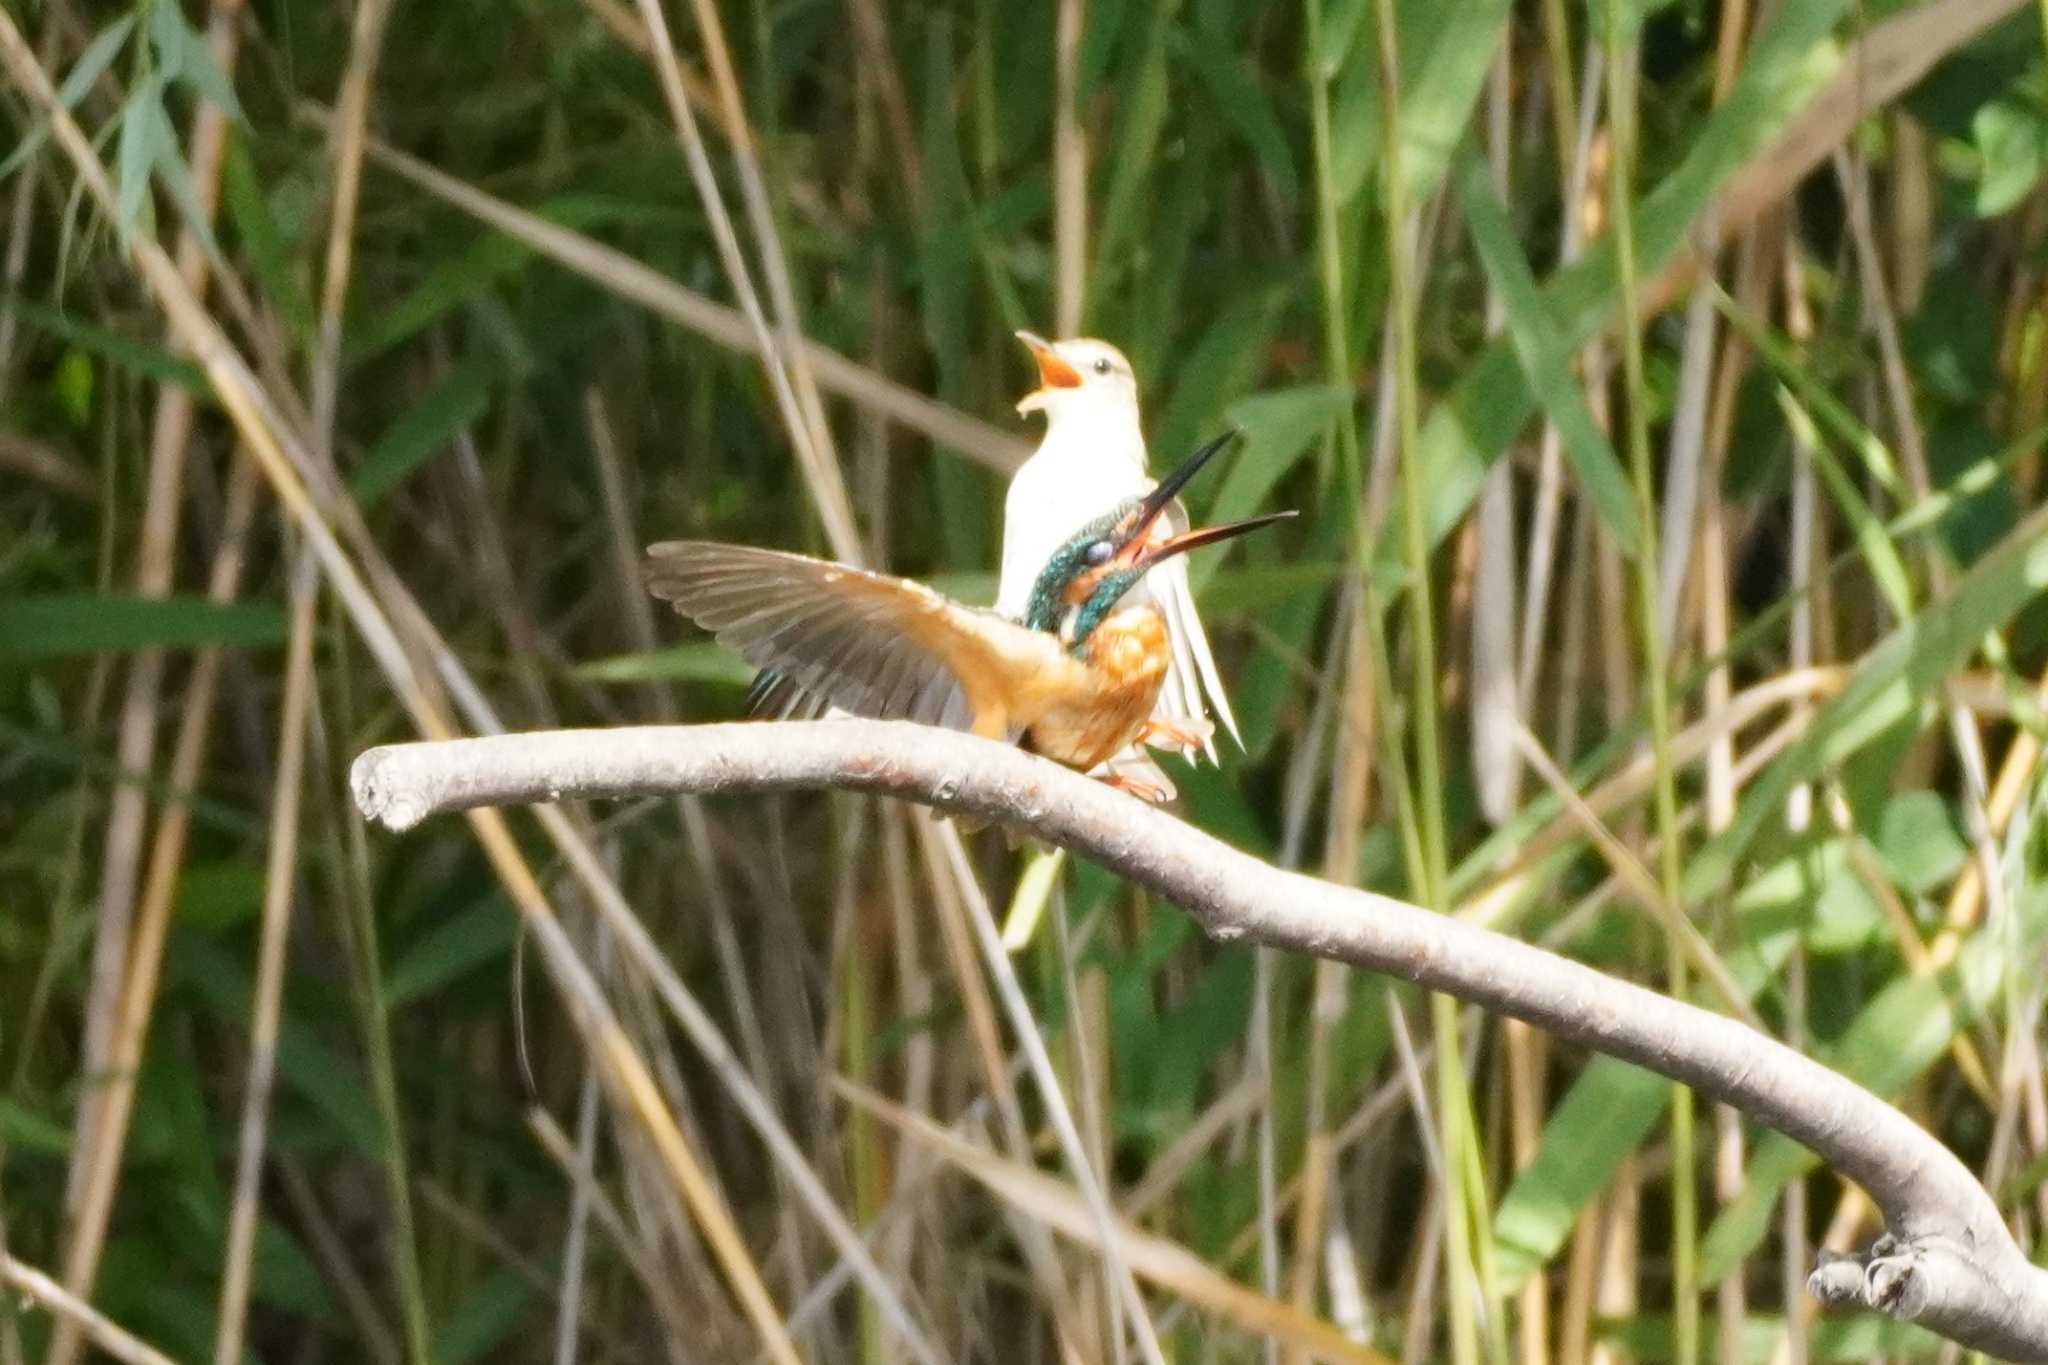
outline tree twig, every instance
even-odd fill
[[[66,1290],[48,1275],[11,1257],[0,1258],[0,1281],[45,1307],[62,1321],[75,1323],[80,1331],[109,1355],[130,1365],[176,1365],[170,1358],[133,1335],[90,1305]]]
[[[2009,1235],[1990,1196],[1949,1150],[1900,1112],[1838,1073],[1743,1025],[1507,937],[1396,900],[1270,867],[1167,814],[1045,760],[978,738],[900,722],[834,721],[541,732],[373,748],[353,765],[351,788],[363,813],[401,831],[436,813],[500,804],[676,793],[740,794],[830,787],[896,797],[1020,830],[1075,851],[1181,905],[1220,942],[1242,940],[1361,966],[1447,993],[1678,1080],[1793,1138],[1871,1193],[1890,1229],[1866,1260],[1823,1264],[1808,1285],[1826,1303],[1857,1302],[2006,1358],[2048,1361],[2048,1270],[2029,1263]]]

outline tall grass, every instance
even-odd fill
[[[1901,1105],[1977,1165],[2031,1246],[2048,1216],[2037,784],[2047,618],[2005,551],[2041,495],[2048,359],[2043,20],[2015,0],[1643,7],[1363,0],[668,6],[617,0],[321,5],[36,0],[11,7],[0,292],[0,1243],[177,1360],[978,1359],[1933,1360],[1932,1337],[1875,1320],[1815,1320],[1799,1283],[1814,1251],[1872,1237],[1869,1202],[1793,1148],[1620,1063],[1577,1055],[1401,985],[1201,941],[1180,914],[1087,867],[844,798],[562,810],[381,836],[356,823],[342,777],[363,744],[427,731],[733,717],[745,671],[638,593],[635,546],[690,534],[862,559],[988,599],[1007,471],[1036,437],[1009,409],[1032,378],[1010,332],[1074,318],[1133,357],[1159,463],[1234,423],[1235,462],[1189,497],[1199,518],[1299,506],[1301,524],[1194,570],[1246,737],[1215,769],[1176,772],[1185,816],[1262,855],[1492,924],[1759,1023]],[[0,1307],[0,1363],[78,1357],[48,1314]],[[49,129],[20,64],[58,84],[84,136]]]

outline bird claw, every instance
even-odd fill
[[[1145,722],[1138,735],[1139,742],[1152,747],[1167,749],[1194,749],[1205,745],[1213,734],[1214,724],[1206,720],[1187,722],[1153,718]]]
[[[1139,730],[1138,739],[1140,743],[1164,749],[1195,750],[1205,747],[1213,736],[1215,725],[1206,718],[1183,722],[1154,717],[1147,720]]]
[[[1122,773],[1111,772],[1099,779],[1112,788],[1125,792],[1151,804],[1162,804],[1172,798],[1172,792],[1152,781]]]

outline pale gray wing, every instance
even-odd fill
[[[1009,637],[1034,635],[989,613],[963,606],[918,583],[784,552],[709,542],[676,541],[649,547],[646,586],[765,673],[754,688],[757,705],[787,716],[811,716],[831,707],[874,719],[903,719],[959,730],[974,730],[1002,685],[1004,669],[1017,649],[1057,648],[1051,637],[1020,642]]]

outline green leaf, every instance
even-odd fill
[[[1978,107],[1971,121],[1972,135],[1981,163],[1973,206],[1980,217],[1990,217],[2006,212],[2024,201],[2048,170],[2048,111],[2028,92],[2018,91]]]
[[[1208,435],[1219,429],[1220,415],[1231,402],[1253,390],[1266,368],[1268,351],[1284,311],[1297,286],[1290,280],[1263,287],[1241,290],[1221,309],[1200,338],[1183,350],[1184,357],[1173,373],[1172,393],[1150,432],[1152,448],[1159,454],[1192,451]]]
[[[489,409],[489,388],[497,377],[497,367],[487,355],[471,354],[444,376],[409,409],[399,415],[376,441],[349,477],[350,488],[367,507],[409,477],[425,460],[448,444],[461,429],[479,419]]]
[[[1151,6],[1142,48],[1123,63],[1117,100],[1117,125],[1109,179],[1089,272],[1092,281],[1113,277],[1114,263],[1125,241],[1145,223],[1151,199],[1144,190],[1159,160],[1158,147],[1170,110],[1166,54],[1167,36],[1179,8],[1179,0],[1159,0]]]
[[[344,350],[345,364],[354,367],[413,336],[444,315],[490,289],[499,279],[522,270],[534,256],[531,249],[507,236],[488,231],[459,254],[441,259],[412,290],[379,314],[360,321],[350,319]],[[535,215],[562,227],[586,229],[644,215],[644,206],[610,196],[566,195],[547,200],[534,210]]]
[[[1187,62],[1203,84],[1215,113],[1242,139],[1283,200],[1291,204],[1299,197],[1299,181],[1286,135],[1253,66],[1240,53],[1221,47],[1214,37],[1199,31],[1192,37],[1178,30],[1171,35],[1170,47],[1174,55]]]
[[[224,204],[265,297],[301,340],[312,338],[315,325],[314,310],[301,284],[285,239],[249,154],[246,135],[239,129],[230,132],[224,150],[222,186]]]
[[[1718,310],[1760,353],[1777,376],[1819,420],[1820,424],[1857,455],[1868,472],[1894,499],[1904,500],[1909,493],[1888,446],[1815,378],[1786,341],[1760,319],[1754,317],[1711,279],[1706,285]]]
[[[161,106],[162,78],[152,75],[143,79],[125,101],[121,115],[115,167],[117,195],[116,226],[124,236],[142,224],[142,216],[147,206],[151,172],[162,154],[176,155],[173,136]]]
[[[477,968],[508,953],[517,935],[518,919],[502,896],[493,894],[448,919],[441,920],[404,951],[387,974],[383,992],[386,1008],[392,1012]]]
[[[504,1344],[518,1324],[532,1292],[524,1281],[510,1271],[497,1270],[440,1322],[434,1334],[431,1356],[436,1365],[461,1365],[492,1354]]]
[[[86,351],[123,366],[148,379],[176,384],[202,396],[211,393],[204,375],[197,365],[156,345],[137,341],[72,317],[33,300],[14,295],[8,302],[17,317]]]
[[[1371,10],[1373,0],[1330,0],[1321,21],[1322,48],[1316,55],[1317,69],[1327,78],[1342,67],[1352,52],[1354,43],[1365,29],[1363,22]]]
[[[112,21],[91,41],[75,63],[58,90],[59,103],[67,110],[72,109],[119,54],[134,26],[136,16],[131,12]],[[4,179],[28,160],[49,134],[47,121],[39,121],[0,165],[0,181]]]
[[[1761,774],[1739,808],[1734,824],[1699,849],[1686,870],[1684,904],[1695,908],[1731,881],[1739,859],[1767,822],[1778,818],[1793,787],[1816,779],[1920,705],[1943,678],[1977,650],[1985,636],[2048,589],[2048,509],[2039,509],[1957,580],[1947,597],[1905,622],[1862,658],[1843,691],[1821,707],[1807,733]]]
[[[70,1147],[70,1133],[66,1128],[5,1097],[0,1097],[0,1139],[5,1145],[52,1157],[64,1157]]]
[[[1493,1216],[1497,1267],[1503,1290],[1513,1291],[1539,1270],[1563,1247],[1587,1202],[1607,1186],[1622,1158],[1648,1137],[1669,1100],[1671,1083],[1662,1077],[1611,1057],[1596,1057],[1548,1116],[1535,1158],[1516,1175]]]
[[[190,229],[216,270],[225,270],[225,264],[214,235],[209,215],[202,204],[188,168],[180,156],[160,105],[156,117],[164,123],[163,134],[156,142],[154,164],[156,172],[160,175],[186,227]]]
[[[185,85],[198,96],[215,104],[237,122],[244,122],[244,115],[230,83],[215,61],[203,36],[191,27],[184,17],[179,0],[157,0],[151,7],[151,38],[159,70],[164,79]]]
[[[189,861],[180,873],[175,902],[175,918],[182,927],[208,933],[218,933],[254,919],[260,910],[265,890],[265,874],[260,864],[245,860]]]
[[[277,1061],[279,1078],[325,1118],[336,1136],[366,1158],[382,1162],[387,1145],[378,1109],[354,1067],[302,1019],[288,1012],[279,1023]],[[175,980],[192,987],[210,1010],[246,1034],[254,983],[246,967],[217,942],[201,935],[179,934],[174,938],[170,958]]]
[[[1505,1193],[1495,1216],[1496,1251],[1505,1289],[1512,1291],[1551,1260],[1572,1232],[1577,1217],[1592,1197],[1608,1186],[1622,1158],[1641,1143],[1664,1112],[1671,1093],[1671,1082],[1615,1059],[1601,1057],[1590,1062],[1547,1120],[1536,1155]],[[1742,950],[1727,955],[1728,968],[1746,999],[1754,997],[1788,956],[1806,925],[1805,908],[1821,887],[1812,862],[1803,854],[1787,859],[1752,880],[1732,905],[1745,942]]]
[[[153,0],[147,6],[149,14],[149,39],[154,52],[156,70],[165,81],[176,80],[182,72],[186,49],[186,28],[179,0]]]
[[[1660,184],[1640,201],[1636,217],[1636,255],[1639,278],[1655,274],[1684,242],[1709,199],[1737,169],[1747,166],[1840,63],[1830,35],[1850,0],[1813,0],[1778,7],[1760,28],[1730,93],[1708,116],[1691,148]],[[1510,339],[1500,338],[1467,367],[1450,394],[1431,409],[1421,434],[1417,465],[1431,477],[1426,499],[1431,539],[1439,540],[1464,518],[1491,462],[1529,419],[1535,401],[1514,358]],[[1568,348],[1584,344],[1609,318],[1616,303],[1616,264],[1611,241],[1605,240],[1544,287],[1544,300]],[[1397,561],[1402,555],[1399,524],[1387,528],[1377,552]]]
[[[53,391],[65,415],[75,427],[84,428],[88,423],[94,410],[94,397],[96,389],[96,378],[91,358],[76,347],[67,347],[59,362],[52,381]]]
[[[1898,976],[1883,988],[1835,1043],[1819,1051],[1820,1059],[1884,1099],[1894,1096],[1945,1054],[1959,1029],[1990,1009],[2001,993],[2007,959],[2013,948],[1995,928],[1974,933],[1954,964],[1937,974]],[[1721,1278],[1751,1255],[1771,1230],[1772,1212],[1785,1185],[1817,1166],[1818,1159],[1787,1137],[1771,1132],[1760,1140],[1745,1171],[1741,1193],[1721,1210],[1701,1242],[1702,1280],[1710,1282]],[[2034,905],[2023,935],[2029,948],[2040,942],[2046,916]]]
[[[1510,10],[1508,0],[1468,0],[1447,4],[1437,0],[1398,0],[1396,23],[1400,57],[1401,161],[1409,202],[1421,202],[1434,192],[1470,122],[1488,70],[1503,39]],[[1331,183],[1340,203],[1348,202],[1364,188],[1380,159],[1380,100],[1377,42],[1368,25],[1365,41],[1372,46],[1356,51],[1343,69],[1332,115]]]
[[[1627,556],[1634,556],[1642,542],[1630,485],[1617,455],[1600,430],[1571,369],[1569,352],[1551,317],[1503,208],[1496,200],[1485,163],[1469,148],[1454,167],[1459,195],[1481,261],[1504,306],[1508,332],[1527,381],[1558,429],[1563,451],[1609,533]]]
[[[1925,790],[1903,793],[1886,802],[1871,840],[1895,882],[1903,889],[1919,896],[1946,884],[1960,870],[1969,853],[1968,844],[1949,804],[1937,793]]]
[[[1333,385],[1309,385],[1251,395],[1230,405],[1226,412],[1230,423],[1244,434],[1229,473],[1208,510],[1212,521],[1245,517],[1263,509],[1271,491],[1354,398],[1349,389]]]
[[[1780,387],[1778,396],[1788,422],[1812,453],[1814,469],[1846,522],[1875,584],[1895,618],[1909,617],[1915,608],[1909,574],[1888,531],[1822,438],[1810,415],[1789,388]]]
[[[104,651],[203,646],[255,647],[281,644],[287,630],[284,612],[272,605],[248,602],[218,603],[191,597],[143,598],[82,593],[0,599],[0,656],[48,658]]]

